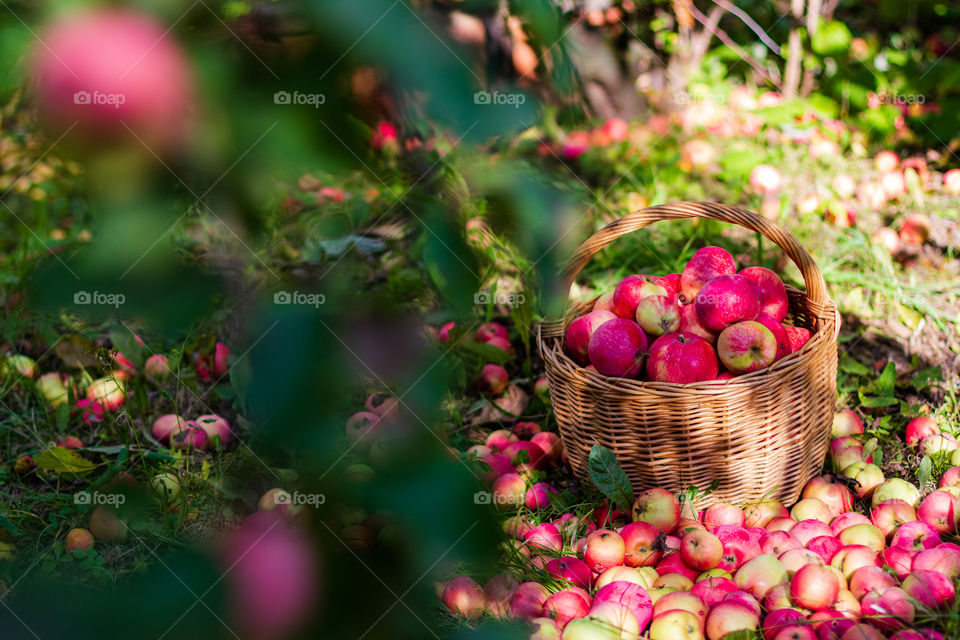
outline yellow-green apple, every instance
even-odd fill
[[[572,619],[583,618],[588,613],[591,603],[591,598],[585,590],[575,586],[571,586],[563,589],[551,595],[544,603],[543,608],[545,616],[554,619],[562,630]]]
[[[703,640],[702,625],[696,615],[687,611],[678,609],[666,611],[653,618],[649,631],[648,637],[652,640]]]
[[[696,251],[685,266],[680,276],[679,285],[680,300],[686,304],[693,303],[698,293],[705,283],[716,277],[724,275],[731,275],[736,273],[736,264],[732,255],[724,249],[714,246],[707,246]]]
[[[837,536],[847,527],[863,523],[870,524],[871,520],[866,516],[858,512],[850,511],[839,515],[831,521],[830,526],[834,535]]]
[[[742,275],[733,274],[718,276],[704,283],[697,293],[694,302],[696,311],[701,324],[710,331],[720,332],[729,326],[742,321],[754,320],[760,311],[759,291],[750,279]]]
[[[646,522],[651,524],[667,534],[671,533],[679,524],[680,516],[680,504],[672,492],[660,488],[643,490],[636,499],[632,509],[632,514],[634,522]]]
[[[513,616],[530,620],[544,616],[544,605],[550,595],[549,591],[542,584],[535,582],[526,582],[519,585],[511,597],[509,607]]]
[[[701,571],[713,568],[717,566],[723,554],[723,545],[717,537],[707,531],[703,531],[695,529],[684,534],[682,538],[680,553],[683,561],[688,567]]]
[[[852,525],[843,529],[838,536],[839,540],[846,545],[864,545],[878,553],[884,549],[886,541],[885,535],[881,529],[871,524],[862,523]]]
[[[768,589],[775,585],[788,581],[787,573],[783,565],[777,557],[767,554],[761,554],[747,562],[737,570],[734,580],[738,587],[754,596],[755,598],[762,599]]]
[[[552,523],[543,523],[532,528],[523,535],[523,539],[531,548],[560,552],[563,546],[562,537],[556,525]]]
[[[473,619],[479,617],[487,607],[487,598],[484,589],[472,579],[466,576],[458,576],[447,582],[441,596],[441,600],[448,610],[467,619]]]
[[[588,343],[588,353],[590,361],[599,373],[606,376],[633,378],[641,371],[641,364],[648,348],[647,338],[642,329],[632,320],[617,318],[603,324],[595,330]]]
[[[754,167],[749,176],[749,183],[753,192],[762,195],[772,195],[776,193],[780,190],[782,183],[782,177],[779,171],[773,166],[766,164],[761,164]]]
[[[777,347],[774,362],[778,361],[792,352],[789,338],[783,325],[779,322],[766,314],[761,312],[756,316],[755,320],[771,331],[775,338]]]
[[[690,590],[691,594],[696,596],[709,607],[711,607],[722,601],[726,595],[739,589],[732,579],[720,577],[712,577],[696,582]]]
[[[960,506],[956,497],[945,491],[939,490],[930,493],[923,500],[917,510],[917,515],[920,520],[925,522],[935,529],[938,533],[951,533],[957,531],[957,521],[960,516]]]
[[[911,549],[918,552],[927,549],[935,547],[940,544],[941,540],[939,535],[935,529],[924,521],[916,520],[917,521],[906,522],[897,529],[890,542],[890,546],[901,547]]]
[[[835,553],[830,563],[834,568],[838,568],[848,581],[853,573],[862,566],[877,566],[878,554],[875,550],[868,546],[860,544],[850,544],[842,547]]]
[[[871,463],[860,461],[849,465],[841,471],[842,475],[855,481],[855,493],[859,498],[864,499],[871,497],[875,489],[883,483],[885,479],[881,469],[877,466]]]
[[[634,320],[636,316],[637,308],[641,300],[651,295],[667,296],[669,293],[667,289],[650,276],[635,274],[627,276],[616,285],[613,294],[613,304],[614,312],[619,318]]]
[[[843,587],[839,592],[837,598],[833,604],[832,609],[851,620],[860,620],[860,603],[846,587],[846,583],[844,580]],[[839,580],[843,580],[842,575],[837,569],[836,572]]]
[[[695,583],[689,575],[668,572],[662,574],[654,581],[653,586],[656,587],[667,586],[675,588],[682,591],[686,591],[692,588]]]
[[[891,538],[898,527],[907,522],[918,520],[916,511],[912,503],[899,499],[890,499],[880,503],[871,510],[871,522],[882,531],[887,539]]]
[[[880,591],[873,591],[865,595],[861,603],[861,613],[870,624],[885,632],[889,633],[913,624],[916,612],[916,608],[910,595],[900,587],[890,587]]]
[[[531,619],[530,622],[533,626],[533,632],[528,640],[561,640],[561,630],[554,619],[542,617]]]
[[[897,586],[895,578],[879,567],[875,566],[863,566],[853,572],[849,580],[849,590],[857,600],[862,600],[863,596],[871,591],[880,591],[888,587]]]
[[[841,540],[831,535],[829,536],[818,536],[812,539],[807,544],[805,548],[816,553],[820,556],[825,563],[830,563],[837,552],[844,544]]]
[[[589,364],[588,348],[589,340],[597,328],[604,323],[618,317],[610,311],[594,310],[573,320],[568,326],[565,334],[564,345],[565,352],[576,362],[581,365]]]
[[[800,522],[807,520],[818,520],[824,523],[829,523],[835,515],[839,515],[839,513],[834,513],[824,502],[817,498],[811,497],[806,497],[797,502],[792,508],[790,513],[792,518]]]
[[[615,566],[623,564],[625,556],[625,542],[621,535],[614,531],[606,530],[597,530],[586,537],[586,546],[584,554],[584,559],[591,570],[596,573],[602,573]]]
[[[647,589],[651,588],[654,582],[659,576],[652,566],[639,567],[619,566],[613,566],[602,573],[594,580],[594,587],[598,590],[612,582],[619,581],[631,582]]]
[[[34,360],[26,355],[14,354],[3,358],[0,362],[0,372],[4,377],[13,376],[20,376],[30,378],[34,377],[36,370],[36,364]]]
[[[554,558],[548,561],[545,566],[546,572],[552,577],[559,582],[565,581],[583,589],[589,590],[592,582],[592,573],[590,567],[581,559],[574,557],[568,556],[566,557]]]
[[[680,325],[682,315],[680,305],[675,295],[654,295],[643,298],[638,304],[635,315],[635,320],[648,335],[659,336],[677,331]]]
[[[650,346],[646,366],[647,378],[652,381],[684,384],[715,379],[719,368],[716,354],[711,344],[697,335],[681,333],[670,333],[656,338]]]
[[[853,509],[853,496],[843,481],[830,473],[811,479],[804,488],[802,495],[804,499],[814,498],[825,504],[830,512],[830,518],[825,522],[831,522],[836,516]],[[794,518],[800,520],[795,514]]]
[[[724,601],[714,606],[708,614],[705,626],[706,637],[710,640],[719,640],[723,637],[738,631],[755,631],[758,627],[760,622],[759,615],[753,610],[738,602]]]
[[[639,623],[633,613],[624,605],[610,601],[604,601],[593,605],[588,614],[588,619],[604,623],[607,628],[611,627],[615,632],[614,639],[619,640],[636,640],[640,633]],[[588,636],[584,640],[593,640],[594,636]],[[565,631],[569,632],[572,623]]]
[[[578,618],[569,621],[567,625],[558,625],[563,629],[562,634],[562,640],[620,640],[621,636],[621,631],[605,620],[588,618]]]
[[[925,570],[936,571],[942,574],[954,582],[960,575],[960,560],[955,553],[947,549],[940,547],[926,549],[919,552],[913,557],[911,564],[911,571]]]
[[[736,374],[750,372],[765,368],[772,364],[777,354],[777,344],[775,335],[761,323],[751,320],[731,324],[720,333],[717,343],[717,351],[720,360],[727,369]]]
[[[659,599],[667,594],[682,590],[675,587],[665,586],[653,587],[647,590],[649,596],[654,605]]]
[[[864,431],[862,423],[856,413],[849,409],[845,409],[836,412],[833,419],[832,436],[837,437],[851,436],[862,433]]]
[[[813,564],[809,564],[801,568],[795,573],[790,582],[790,594],[792,599],[803,607],[816,610],[828,607],[833,603],[839,592],[839,588],[835,575],[827,568]]]
[[[899,166],[900,162],[899,156],[895,152],[888,150],[883,150],[876,155],[874,161],[874,165],[877,171],[884,172],[895,170]]]
[[[661,578],[655,581],[654,587],[660,584],[673,584],[673,586],[679,586],[683,589],[688,589],[689,587],[686,583],[679,585],[669,582],[665,582],[664,577],[670,574],[678,574],[687,578],[691,583],[699,574],[699,572],[686,566],[683,561],[680,552],[671,552],[666,554],[660,562],[655,567]]]
[[[87,389],[87,399],[94,403],[99,404],[104,410],[109,411],[115,410],[124,402],[126,394],[125,385],[115,377],[106,377],[95,380],[91,382]]]
[[[688,591],[678,591],[662,596],[654,606],[653,611],[654,618],[661,614],[673,610],[682,610],[690,612],[698,619],[701,629],[703,628],[709,608],[701,598]]]
[[[785,288],[782,281],[776,273],[763,267],[747,267],[738,273],[752,281],[759,293],[759,311],[766,314],[781,324],[789,311],[789,304]]]
[[[930,609],[938,609],[945,608],[954,602],[956,594],[954,582],[939,572],[927,570],[916,570],[906,577],[901,585],[903,590],[911,597]]]
[[[750,527],[764,527],[776,518],[788,517],[789,513],[785,506],[778,500],[763,500],[758,502],[750,503],[744,506],[743,510],[745,515],[745,526]]]
[[[766,534],[760,541],[761,549],[761,553],[774,555],[778,557],[785,552],[791,549],[803,548],[803,543],[789,532],[783,531],[774,531]]]
[[[509,375],[505,368],[497,364],[487,363],[482,369],[480,377],[480,388],[485,392],[494,395],[500,395],[507,387],[509,383]]]
[[[68,401],[69,394],[68,387],[70,383],[69,378],[64,374],[53,372],[41,375],[36,382],[36,387],[41,396],[48,402],[53,409]]]
[[[922,439],[919,444],[920,454],[932,456],[940,453],[953,451],[959,448],[955,437],[946,433],[941,433],[928,436]]]
[[[872,506],[877,506],[881,503],[887,500],[894,499],[903,500],[915,508],[920,503],[920,493],[918,488],[905,480],[898,478],[887,479],[887,480],[875,489],[872,498]]]

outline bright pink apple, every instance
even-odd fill
[[[562,443],[558,435],[552,432],[542,432],[536,434],[531,438],[530,442],[540,448],[544,453],[545,460],[551,464],[555,464],[559,461],[562,454]]]
[[[799,522],[789,530],[789,533],[798,539],[804,546],[811,540],[816,537],[826,535],[832,535],[832,530],[826,523],[821,520],[815,519],[806,519]]]
[[[781,630],[792,627],[796,623],[805,620],[803,614],[794,609],[786,608],[771,611],[764,617],[762,625],[763,636],[764,640],[775,640]]]
[[[638,306],[641,300],[651,295],[667,296],[668,292],[666,288],[659,284],[650,276],[635,274],[626,277],[618,283],[613,293],[613,300],[614,312],[618,317],[635,321]]]
[[[904,624],[912,624],[914,620],[916,609],[908,593],[898,587],[890,587],[880,591],[871,591],[864,596],[861,603],[861,612],[865,619],[882,631],[889,633],[903,627]]]
[[[556,580],[561,581],[565,581],[583,589],[589,590],[592,582],[592,573],[590,568],[584,561],[574,557],[562,557],[560,558],[553,558],[546,563],[545,569],[548,574]]]
[[[789,303],[785,288],[782,281],[776,273],[763,267],[750,267],[740,270],[739,274],[751,280],[757,289],[759,295],[760,313],[764,313],[776,320],[778,323],[782,323],[789,310]]]
[[[704,514],[703,518],[703,522],[709,530],[720,525],[732,525],[742,527],[745,525],[746,517],[742,509],[735,506],[723,503],[717,503],[709,507]]]
[[[902,524],[895,532],[889,546],[902,547],[917,551],[933,548],[940,544],[940,537],[936,530],[930,525],[925,522],[917,520]]]
[[[540,509],[548,507],[551,500],[551,494],[556,494],[557,490],[550,484],[541,482],[535,484],[528,489],[525,495],[524,503],[527,508],[534,511]]]
[[[800,350],[809,340],[812,334],[808,329],[801,327],[797,327],[788,325],[784,325],[784,329],[787,335],[790,346],[791,353],[794,353]]]
[[[716,354],[712,346],[705,339],[693,334],[672,333],[658,337],[651,345],[646,365],[648,380],[684,384],[714,379],[718,372],[718,363]]]
[[[960,562],[956,554],[947,549],[937,547],[918,552],[912,559],[911,567],[911,571],[925,570],[936,571],[942,574],[954,582],[960,575]]]
[[[761,540],[761,553],[779,556],[790,549],[803,548],[803,544],[794,536],[788,532],[782,531],[773,531],[764,536]]]
[[[588,346],[590,338],[599,326],[608,321],[617,318],[614,314],[608,311],[592,311],[573,320],[567,327],[564,344],[565,351],[577,364],[586,365],[589,361]]]
[[[746,373],[765,368],[772,364],[777,354],[777,346],[776,339],[772,332],[763,325],[755,321],[744,321],[731,325],[722,331],[718,338],[717,349],[720,360],[726,368],[735,373]]]
[[[918,445],[925,437],[937,434],[941,432],[937,423],[932,419],[928,417],[919,417],[913,419],[907,424],[905,440],[909,446],[914,447]]]
[[[816,553],[822,558],[825,563],[830,563],[835,555],[845,544],[833,536],[817,536],[809,541],[806,546],[807,549]]]
[[[873,566],[864,566],[854,571],[849,580],[849,589],[853,596],[859,600],[865,595],[871,591],[880,591],[888,587],[897,586],[896,581],[891,575],[879,567]]]
[[[756,321],[764,326],[771,331],[775,338],[777,346],[774,362],[778,361],[791,353],[791,349],[790,342],[785,329],[782,324],[764,313],[761,313],[756,316]]]
[[[603,324],[595,330],[589,341],[588,348],[589,359],[600,374],[607,376],[633,378],[640,372],[642,361],[646,354],[648,344],[646,335],[635,322],[618,317]]]
[[[711,577],[697,581],[690,591],[694,595],[701,599],[708,607],[712,607],[721,601],[726,595],[739,589],[732,579],[721,577]]]
[[[878,561],[878,566],[886,566],[893,570],[899,580],[901,580],[911,573],[913,560],[916,554],[913,550],[900,547],[888,547],[879,554]]]
[[[831,530],[836,537],[845,529],[856,524],[871,524],[871,520],[866,516],[858,512],[849,511],[835,517],[830,524]]]
[[[920,520],[928,524],[941,534],[951,533],[957,531],[957,521],[960,516],[960,506],[956,497],[945,491],[939,490],[931,493],[926,496],[917,510],[917,514]]]
[[[696,251],[682,271],[679,282],[679,290],[681,301],[687,304],[693,303],[702,286],[711,279],[723,275],[731,275],[736,273],[736,264],[732,255],[724,249],[714,246],[707,246]]]
[[[517,617],[530,620],[544,615],[544,605],[550,595],[546,588],[542,584],[535,582],[526,582],[519,585],[511,596],[509,608],[513,615]]]
[[[485,445],[489,447],[493,450],[499,450],[501,451],[507,447],[510,443],[518,441],[517,436],[510,431],[505,429],[499,429],[489,433],[485,441]]]
[[[902,588],[905,592],[925,606],[934,609],[944,608],[953,603],[956,595],[954,582],[941,573],[928,570],[916,570],[905,578],[902,584]]]
[[[480,325],[475,334],[477,341],[481,342],[485,342],[491,338],[498,337],[509,341],[509,334],[507,329],[502,324],[495,322],[489,322]]]
[[[504,392],[509,383],[509,375],[505,368],[499,365],[493,363],[484,365],[480,376],[481,387],[484,391],[493,395],[499,395]]]
[[[571,620],[586,616],[590,609],[591,599],[588,593],[581,588],[573,586],[563,589],[553,594],[544,602],[543,611],[545,616],[555,620],[562,630]]]
[[[652,616],[653,604],[650,597],[645,589],[639,585],[631,582],[621,581],[614,581],[597,590],[593,602],[611,602],[623,605],[635,615],[641,629],[645,628]]]
[[[699,289],[694,301],[697,314],[701,324],[710,331],[719,332],[731,325],[743,321],[754,320],[760,311],[759,292],[751,280],[740,274],[718,276],[708,281]]]
[[[693,304],[686,304],[681,307],[681,321],[677,331],[680,333],[693,334],[702,338],[712,345],[716,344],[717,335],[704,327],[700,322],[699,318],[696,312],[696,306]]]
[[[655,567],[661,578],[673,574],[673,577],[679,576],[687,579],[680,581],[684,584],[679,585],[667,583],[667,586],[677,586],[681,589],[689,589],[690,587],[688,583],[692,583],[699,575],[700,571],[688,567],[684,562],[679,552],[672,552],[665,555]],[[658,579],[653,586],[659,586],[664,585],[664,582]]]

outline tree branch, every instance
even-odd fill
[[[781,87],[780,82],[776,79],[742,48],[735,42],[721,29],[710,24],[709,18],[702,13],[694,6],[692,9],[692,14],[701,24],[724,44],[730,48],[735,54],[752,67],[755,71],[779,90]]]
[[[778,56],[782,57],[780,46],[768,36],[764,30],[747,14],[741,9],[726,0],[713,0],[714,3],[719,6],[740,18],[758,37],[768,48]]]

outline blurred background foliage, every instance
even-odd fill
[[[206,528],[232,524],[271,485],[325,494],[328,502],[308,520],[320,551],[322,596],[302,637],[420,638],[467,632],[437,624],[434,583],[456,568],[484,577],[496,573],[500,533],[489,506],[475,504],[476,468],[448,447],[464,448],[467,416],[451,415],[451,398],[467,389],[490,353],[441,346],[425,337],[423,327],[455,320],[462,336],[493,316],[493,308],[474,303],[480,290],[523,294],[531,303],[508,309],[516,326],[513,342],[532,356],[530,329],[538,318],[558,313],[566,294],[555,277],[563,260],[596,223],[585,211],[609,218],[608,186],[624,177],[648,193],[647,202],[703,195],[699,184],[677,188],[676,148],[648,140],[640,166],[630,158],[585,158],[577,175],[553,151],[525,152],[595,118],[646,119],[699,95],[728,95],[732,83],[780,93],[786,101],[764,111],[767,124],[787,123],[807,111],[860,124],[862,149],[880,140],[912,149],[956,147],[960,121],[960,6],[941,0],[808,1],[795,14],[787,2],[666,2],[324,0],[264,3],[151,0],[129,3],[163,20],[188,53],[200,87],[192,136],[176,156],[163,160],[141,149],[85,151],[58,148],[56,132],[40,132],[33,117],[27,62],[41,25],[57,13],[91,3],[7,0],[0,10],[2,129],[0,133],[0,292],[3,344],[45,355],[66,334],[97,339],[121,321],[153,344],[187,355],[210,347],[215,336],[229,341],[236,358],[229,382],[208,401],[238,417],[246,443],[229,461],[217,459],[209,487],[195,487]],[[74,506],[13,492],[0,513],[0,522],[20,552],[1,566],[4,637],[110,637],[231,637],[219,619],[225,599],[216,564],[195,543],[211,536],[178,517],[169,529],[146,521],[109,569],[84,571],[49,540],[79,516]],[[401,399],[408,420],[389,460],[367,476],[343,440],[343,422],[375,390],[389,390]],[[679,226],[656,251],[636,242],[592,266],[600,278],[648,265],[683,264],[692,228]],[[5,396],[4,419],[49,440],[65,426],[26,410],[31,400]],[[67,307],[77,288],[125,294],[122,314]],[[347,539],[351,525],[377,516],[398,525],[374,545]],[[739,199],[751,152],[725,158],[723,180]],[[277,291],[322,292],[326,302],[317,308],[272,304]],[[379,121],[395,124],[397,150],[369,143]],[[324,95],[321,105],[277,104],[278,92]],[[469,243],[462,230],[481,216],[493,241]],[[117,428],[110,442],[131,446],[137,430]],[[153,414],[145,391],[129,420]],[[915,106],[886,104],[889,96],[924,96]],[[514,97],[512,103],[484,103],[480,90]],[[523,637],[485,623],[483,637]],[[520,375],[533,376],[533,358],[523,356]],[[692,237],[707,238],[715,227],[700,224]],[[22,522],[26,511],[45,514],[41,522]],[[11,453],[12,431],[1,437]]]

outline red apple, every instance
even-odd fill
[[[854,571],[849,580],[849,589],[855,598],[860,599],[865,595],[871,591],[881,591],[886,588],[896,586],[896,580],[888,573],[879,567],[875,566],[864,566]]]
[[[588,348],[589,359],[599,373],[606,376],[633,378],[641,371],[641,364],[648,347],[646,335],[635,322],[618,317],[603,324],[595,330],[589,341]]]
[[[480,325],[475,334],[477,341],[481,342],[485,342],[491,338],[498,337],[509,341],[509,334],[507,330],[502,324],[495,322],[489,322]]]
[[[625,564],[631,567],[655,566],[661,557],[661,551],[657,544],[662,534],[660,529],[651,523],[643,521],[639,521],[628,524],[621,529],[620,534],[625,544]]]
[[[960,508],[957,497],[945,491],[939,490],[926,495],[917,510],[917,516],[924,522],[934,528],[937,532],[942,534],[955,532],[957,528],[957,522],[960,515]]]
[[[789,303],[785,288],[782,281],[776,273],[763,267],[748,267],[738,273],[752,281],[757,289],[759,296],[760,312],[768,315],[782,324],[789,310]]]
[[[902,584],[902,589],[911,597],[930,609],[944,609],[953,603],[956,595],[954,583],[944,575],[936,571],[922,570],[916,570],[905,578]]]
[[[928,417],[919,417],[913,419],[907,424],[905,440],[908,445],[912,447],[916,447],[923,438],[941,433],[939,426],[936,421]]]
[[[592,571],[599,574],[612,567],[623,564],[626,550],[624,539],[618,533],[608,530],[597,530],[586,537],[586,548],[584,554],[584,559]]]
[[[760,308],[758,290],[751,280],[740,274],[718,276],[708,281],[698,291],[694,302],[700,323],[709,330],[718,332],[735,323],[756,318]]]
[[[554,619],[562,630],[573,619],[584,617],[589,611],[592,600],[586,591],[578,587],[568,587],[551,595],[544,603],[543,609],[545,616]]]
[[[485,364],[481,373],[481,387],[484,391],[493,395],[500,395],[505,390],[509,383],[509,374],[502,366],[494,364]]]
[[[511,597],[509,607],[510,610],[514,616],[525,619],[530,620],[540,617],[544,614],[544,605],[550,595],[547,589],[542,584],[535,582],[526,582],[519,585]]]
[[[715,379],[718,372],[717,358],[712,346],[705,339],[693,334],[672,333],[658,337],[651,345],[646,365],[648,380],[684,384]]]
[[[789,338],[783,325],[779,322],[764,313],[759,313],[756,318],[756,322],[758,322],[771,331],[775,338],[777,347],[774,362],[778,361],[792,352]]]
[[[901,225],[898,235],[901,241],[910,245],[920,245],[927,241],[930,231],[930,223],[928,218],[923,215],[912,215],[907,217]]]
[[[604,323],[617,317],[609,311],[592,311],[573,320],[567,327],[564,344],[565,351],[577,364],[586,365],[589,361],[588,348],[589,340],[598,327]]]
[[[642,299],[652,295],[667,296],[668,292],[666,288],[659,284],[650,276],[636,274],[627,276],[618,283],[613,293],[613,300],[614,312],[618,317],[631,320],[635,320],[638,305]]]
[[[714,246],[709,246],[700,249],[692,256],[682,271],[679,282],[679,292],[681,301],[687,304],[693,303],[701,287],[710,280],[721,275],[731,275],[736,273],[736,264],[732,255],[724,249]]]
[[[796,327],[788,325],[784,325],[784,326],[790,346],[790,352],[794,353],[798,351],[808,342],[811,337],[811,333],[808,329],[801,327]]]
[[[777,343],[774,334],[763,325],[758,322],[750,320],[736,323],[729,326],[720,333],[717,344],[718,356],[725,367],[733,373],[746,373],[765,368],[772,364],[777,354]]]
[[[827,522],[845,512],[852,510],[853,506],[853,496],[845,484],[836,475],[826,474],[809,480],[802,493],[803,498],[816,498],[826,505],[831,514]]]
[[[682,539],[680,550],[681,558],[688,567],[701,571],[713,568],[717,566],[723,553],[723,545],[717,537],[706,531],[694,529],[685,533]]]
[[[693,304],[686,304],[681,307],[681,319],[679,327],[677,330],[679,333],[694,334],[704,339],[712,345],[716,344],[717,335],[704,327],[700,322],[699,318],[696,312],[696,306]]]
[[[735,506],[723,503],[717,503],[709,507],[705,512],[703,518],[703,522],[709,530],[716,526],[725,525],[733,525],[739,527],[745,526],[746,517],[744,511]]]
[[[849,409],[844,409],[834,414],[832,430],[832,437],[840,437],[856,435],[864,432],[863,425],[856,413]]]
[[[487,598],[484,589],[471,578],[464,576],[458,576],[446,583],[440,600],[450,611],[468,619],[479,617],[487,607]]]
[[[550,559],[544,567],[547,573],[557,581],[565,581],[583,589],[589,590],[592,582],[592,573],[590,568],[584,561],[574,557],[563,557]]]

